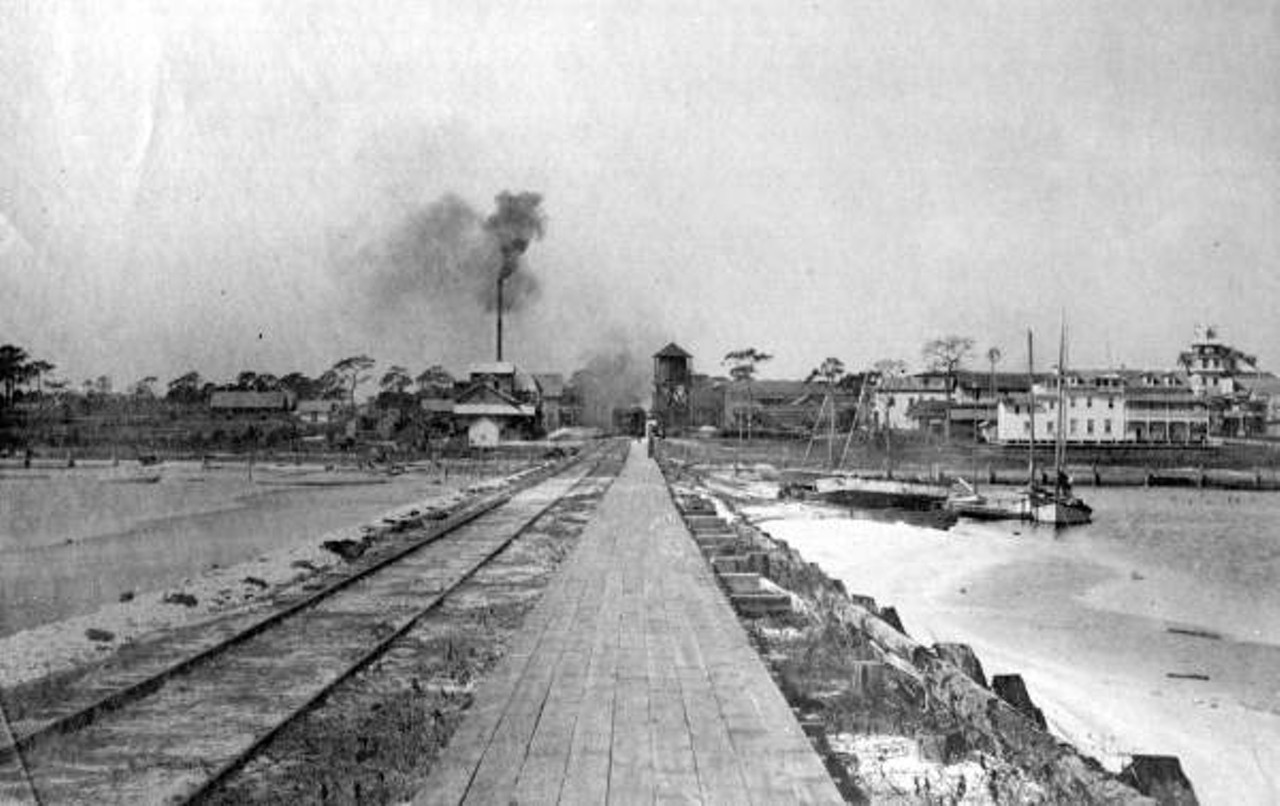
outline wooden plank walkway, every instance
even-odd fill
[[[508,654],[478,690],[476,700],[416,800],[416,804],[842,803],[840,796],[744,632],[675,509],[656,466],[634,445],[624,470],[605,496],[574,553],[554,581]]]

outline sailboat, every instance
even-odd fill
[[[1064,321],[1061,329],[1056,384],[1056,410],[1054,468],[1054,485],[1052,491],[1034,486],[1034,454],[1032,461],[1032,486],[1029,491],[1032,519],[1036,522],[1062,526],[1088,523],[1091,519],[1092,509],[1073,493],[1070,480],[1064,468],[1065,454],[1065,433],[1064,378],[1066,357]]]
[[[868,388],[864,383],[838,465],[834,460],[835,422],[835,399],[831,399],[828,439],[830,469],[816,473],[804,472],[791,473],[780,490],[780,497],[814,498],[838,505],[872,509],[890,509],[924,511],[939,510],[944,504],[948,495],[948,486],[933,481],[898,479],[894,478],[891,469],[886,470],[886,478],[873,478],[842,470],[855,432],[863,416],[863,406]],[[809,445],[811,449],[821,422],[822,412],[826,410],[826,398]],[[806,461],[810,453],[806,450]]]
[[[1063,467],[1065,456],[1065,413],[1064,400],[1065,324],[1060,341],[1056,389],[1055,461],[1053,489],[1048,489],[1037,482],[1035,455],[1035,409],[1033,339],[1031,331],[1027,333],[1028,353],[1028,401],[1029,423],[1028,458],[1028,483],[1026,489],[1015,493],[988,495],[978,492],[975,487],[961,480],[958,489],[947,499],[946,508],[958,514],[974,519],[995,520],[1018,519],[1060,526],[1089,523],[1092,509],[1072,492],[1070,481]]]

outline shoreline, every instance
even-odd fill
[[[1028,561],[1024,545],[1016,540],[984,541],[861,521],[843,530],[838,547],[801,521],[747,508],[758,528],[781,539],[853,590],[896,606],[909,633],[924,643],[945,641],[968,643],[982,660],[988,673],[1019,673],[1056,733],[1117,772],[1131,753],[1176,754],[1204,803],[1268,803],[1280,799],[1280,783],[1266,773],[1280,767],[1280,714],[1248,708],[1222,689],[1216,674],[1210,682],[1167,679],[1161,658],[1146,657],[1137,632],[1154,641],[1185,639],[1188,664],[1202,655],[1204,638],[1168,636],[1161,621],[1102,609],[1090,603],[1090,592],[1121,581],[1120,570],[1100,562],[1082,576],[1049,553]],[[1048,590],[1061,614],[1023,613],[1018,599],[1044,596]],[[1081,640],[1089,630],[1113,636],[1117,646],[1131,641],[1122,661],[1098,648],[1109,639]],[[1219,652],[1239,654],[1248,651],[1225,639],[1213,641]],[[1039,562],[1048,573],[1031,574],[1034,591],[1027,591],[1028,571]],[[1280,656],[1280,646],[1265,649]]]
[[[309,536],[227,567],[216,567],[132,596],[129,600],[108,603],[91,612],[39,625],[0,637],[0,688],[9,688],[60,675],[73,674],[112,657],[120,649],[153,636],[222,619],[243,617],[317,576],[345,563],[340,555],[322,545],[329,541],[357,540],[414,511],[451,509],[493,485],[484,483],[440,488],[435,494],[397,505],[370,519]],[[89,637],[92,631],[100,631],[97,639]]]
[[[903,633],[898,614],[910,620],[908,609],[845,584],[810,552],[761,521],[760,514],[787,515],[801,527],[838,526],[851,520],[794,504],[777,505],[744,493],[739,478],[712,479],[696,472],[687,476],[673,463],[667,477],[678,497],[706,496],[723,526],[709,526],[702,514],[689,519],[689,527],[718,570],[731,569],[730,577],[759,575],[791,601],[785,608],[764,609],[757,603],[737,602],[741,619],[846,796],[854,802],[898,801],[912,791],[930,801],[966,800],[966,791],[1005,802],[1078,802],[1151,803],[1136,781],[1107,771],[1077,748],[1044,730],[1040,713],[1026,697],[1020,677],[986,680],[980,661],[966,645],[929,645]],[[1191,794],[1175,763],[1153,786],[1172,796]],[[737,537],[701,538],[728,527]],[[739,584],[721,576],[731,595]]]
[[[407,503],[440,496],[442,491],[481,486],[485,478],[470,474],[451,475],[446,481],[437,473],[407,472],[374,484],[283,485],[254,483],[233,472],[192,467],[169,468],[159,484],[110,484],[91,470],[62,471],[52,480],[3,483],[18,486],[0,489],[12,505],[0,520],[0,638],[46,624],[91,613],[116,601],[257,558],[261,554],[323,535],[340,537],[364,524],[373,523]]]

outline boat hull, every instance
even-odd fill
[[[855,477],[834,477],[814,480],[813,493],[820,499],[846,506],[873,509],[892,508],[914,510],[929,510],[941,508],[946,501],[948,488],[938,485],[880,479],[863,479]]]
[[[960,516],[977,520],[1029,520],[1033,517],[1030,504],[1026,499],[997,499],[976,498],[972,499],[947,499],[946,508]]]
[[[1092,510],[1086,505],[1078,501],[1049,501],[1035,504],[1032,508],[1033,520],[1038,523],[1052,524],[1058,526],[1085,524],[1091,521]]]

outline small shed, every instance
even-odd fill
[[[335,421],[338,412],[342,407],[342,401],[330,399],[299,400],[294,415],[304,423],[322,425]]]
[[[501,440],[527,436],[533,428],[536,418],[536,407],[485,383],[475,383],[459,395],[453,406],[453,417],[458,426],[467,428],[469,443],[474,446],[490,447],[498,444]]]

